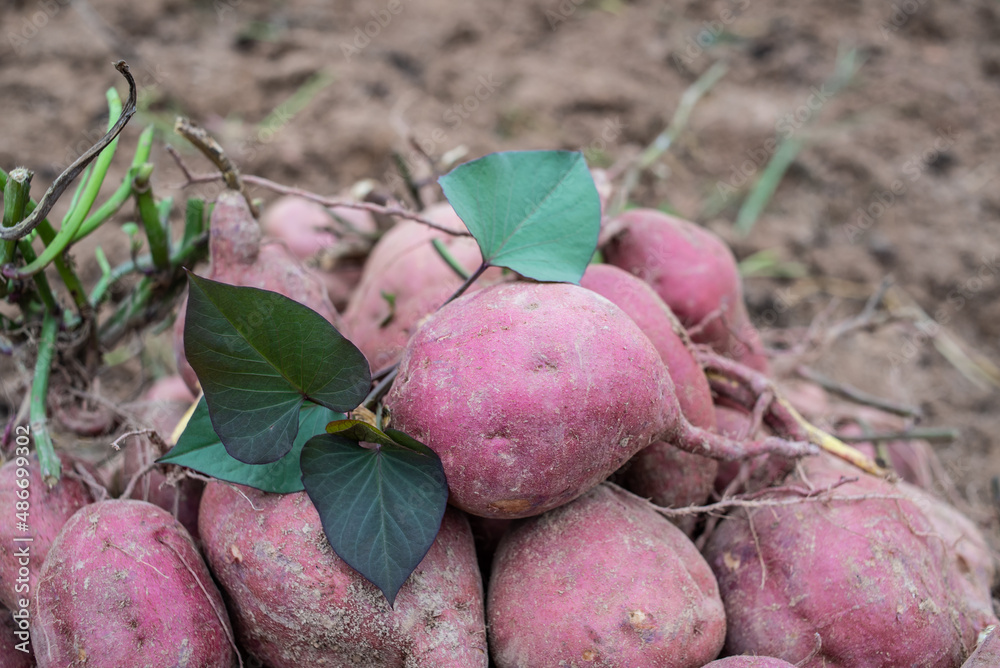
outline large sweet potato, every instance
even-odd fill
[[[233,285],[260,288],[280,293],[309,307],[339,327],[339,317],[329,299],[323,281],[302,265],[283,244],[261,244],[262,232],[241,194],[227,190],[218,196],[211,217],[210,241],[211,267],[206,276],[214,280]],[[179,371],[193,393],[198,391],[197,376],[186,360],[183,336],[187,302],[186,297],[181,305],[174,329],[174,351]],[[259,317],[263,319],[264,315],[248,314],[248,318]]]
[[[745,655],[741,656],[735,656],[716,660],[707,664],[702,668],[795,668],[794,664],[788,662],[778,658],[750,655]]]
[[[983,639],[977,648],[962,666],[962,668],[997,668],[1000,664],[1000,625],[989,628],[983,635]]]
[[[650,209],[633,209],[623,213],[610,224],[621,230],[603,248],[608,262],[635,274],[651,285],[687,328],[704,325],[692,338],[697,342],[707,344],[720,353],[766,373],[768,364],[758,332],[751,322],[743,300],[742,285],[733,255],[724,242],[706,229],[687,221]]]
[[[7,509],[8,517],[0,522],[0,604],[14,610],[26,608],[19,603],[36,590],[38,574],[53,541],[63,526],[78,509],[92,502],[90,491],[72,471],[74,461],[68,455],[59,454],[64,473],[58,483],[50,488],[43,482],[37,457],[33,454],[27,457],[15,456],[0,468],[0,508]],[[15,518],[15,513],[23,513],[23,523]],[[30,538],[30,542],[14,540]]]
[[[610,668],[698,668],[717,656],[724,640],[726,623],[717,585],[707,564],[690,541],[645,502],[612,485],[603,484],[569,504],[516,526],[502,541],[496,556],[489,587],[488,614],[491,649],[498,668],[528,668],[551,666]]]
[[[210,668],[229,668],[234,658],[231,630],[222,599],[189,535],[179,523],[165,511],[144,501],[110,500],[88,505],[71,517],[53,543],[38,580],[31,638],[39,668],[75,666],[122,666]]]
[[[315,508],[304,492],[278,496],[214,481],[206,487],[199,519],[207,560],[227,595],[241,646],[271,668],[313,668],[351,666],[359,668],[471,668],[487,666],[482,587],[471,534],[465,517],[451,508],[446,512],[441,530],[427,555],[400,590],[392,609],[380,591],[346,564],[331,550]]]
[[[649,285],[620,268],[605,264],[596,264],[588,267],[579,285],[605,297],[622,309],[642,330],[654,345],[669,370],[681,411],[691,424],[706,429],[715,429],[716,422],[710,387],[701,367],[693,356],[686,333],[677,318]],[[665,441],[656,441],[637,453],[624,467],[620,480],[624,487],[664,507],[678,507],[703,503],[711,493],[719,464],[713,459],[684,451]],[[697,517],[689,516],[672,520],[689,535],[694,529]]]
[[[568,502],[602,481],[637,452],[658,439],[688,450],[718,458],[739,458],[761,449],[775,448],[795,455],[808,451],[805,445],[778,441],[738,444],[691,425],[680,412],[669,372],[652,343],[622,310],[593,291],[565,283],[523,283],[491,286],[456,300],[427,319],[409,342],[386,402],[397,427],[428,445],[441,457],[450,486],[450,502],[472,514],[508,518],[532,516]]]
[[[398,361],[404,347],[422,319],[436,310],[462,285],[463,279],[449,266],[432,245],[433,240],[441,241],[455,260],[470,274],[482,263],[481,251],[473,238],[448,235],[418,222],[401,221],[386,233],[374,247],[365,265],[360,283],[352,295],[344,312],[343,319],[347,334],[365,355],[373,369],[377,370]],[[465,230],[464,224],[448,203],[431,206],[422,216],[452,230]],[[489,270],[477,280],[476,286],[488,285],[503,279],[502,270],[495,268]]]
[[[940,534],[924,513],[894,486],[825,456],[803,460],[804,479],[796,482],[824,490],[847,476],[860,476],[858,481],[833,488],[828,499],[737,511],[715,528],[704,553],[719,581],[728,619],[726,653],[763,653],[809,668],[859,668],[892,666],[955,667],[974,649],[977,633],[996,619],[975,600],[970,600],[966,582],[947,537]],[[822,639],[817,653],[815,636]]]

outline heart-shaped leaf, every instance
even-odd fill
[[[290,452],[277,461],[267,464],[256,465],[243,463],[229,455],[212,426],[206,402],[202,396],[176,446],[156,461],[160,463],[180,465],[221,480],[250,486],[266,492],[277,493],[291,493],[303,490],[299,460],[303,445],[313,436],[323,432],[329,421],[343,419],[343,414],[334,412],[325,407],[307,402],[300,410],[298,434]]]
[[[396,430],[381,431],[364,423],[349,420],[352,424],[336,433],[321,434],[308,440],[299,459],[306,492],[318,510],[326,536],[336,553],[348,564],[380,589],[392,606],[399,589],[428,552],[439,530],[448,498],[446,478],[440,460],[430,448]],[[375,444],[367,448],[359,442]]]
[[[495,153],[461,165],[439,179],[445,195],[478,243],[486,264],[506,267],[534,280],[578,283],[596,249],[601,217],[599,196],[581,153],[564,151],[524,151]]]
[[[189,274],[189,295],[184,334],[186,358],[195,371],[204,391],[213,428],[232,457],[247,464],[263,464],[278,461],[290,451],[297,435],[299,410],[306,399],[340,413],[355,408],[365,397],[370,385],[370,371],[364,355],[317,312],[278,293],[255,288],[233,286]]]

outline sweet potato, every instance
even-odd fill
[[[35,665],[32,656],[27,630],[30,626],[30,615],[25,607],[23,623],[24,630],[20,629],[18,622],[12,618],[12,612],[0,606],[0,668],[30,668]],[[18,633],[26,634],[22,636],[15,635]]]
[[[78,509],[92,502],[90,491],[72,472],[74,460],[67,455],[59,454],[64,473],[58,483],[50,488],[43,482],[37,457],[33,454],[28,457],[14,457],[0,468],[0,508],[8,508],[9,517],[0,523],[0,604],[13,610],[24,608],[18,603],[29,594],[36,591],[38,574],[53,542],[62,527]],[[16,512],[24,512],[26,530],[20,530],[14,516]],[[16,538],[32,538],[31,542],[15,542]]]
[[[1000,625],[989,628],[984,634],[981,634],[983,638],[978,647],[968,659],[962,664],[962,668],[995,668],[1000,665]]]
[[[386,233],[374,247],[366,263],[360,283],[348,302],[343,318],[347,334],[365,355],[374,371],[396,362],[420,321],[440,307],[462,285],[463,280],[442,258],[432,245],[434,239],[440,240],[458,263],[470,274],[480,266],[483,257],[474,238],[449,235],[414,221],[401,221]],[[448,203],[442,203],[428,208],[422,216],[452,230],[466,230],[464,224]],[[492,268],[477,280],[476,286],[490,285],[503,279],[502,269]]]
[[[691,424],[706,429],[715,429],[715,411],[708,382],[700,366],[692,354],[686,333],[676,317],[647,283],[617,267],[605,264],[589,265],[579,285],[605,297],[622,309],[642,330],[654,345],[669,371],[681,411]],[[712,491],[718,465],[715,460],[684,451],[664,441],[656,441],[637,453],[625,466],[620,477],[620,485],[664,507],[677,507],[703,503]],[[697,518],[691,516],[672,520],[689,536],[694,529]]]
[[[31,638],[39,668],[75,666],[124,666],[229,668],[234,657],[231,631],[222,599],[189,535],[173,517],[153,504],[131,500],[110,500],[88,505],[71,517],[53,543],[38,580]]]
[[[735,656],[716,660],[707,664],[702,668],[796,668],[795,665],[781,659],[769,657],[750,655],[745,655],[741,656]]]
[[[201,505],[200,524],[207,559],[226,593],[241,646],[271,668],[313,668],[349,666],[364,668],[471,668],[487,666],[482,587],[471,534],[465,517],[451,508],[446,512],[440,532],[427,555],[398,593],[393,609],[376,587],[364,579],[333,552],[325,536],[316,510],[304,492],[278,496],[214,481],[208,485]]]
[[[726,623],[718,589],[710,569],[693,544],[674,526],[659,515],[647,503],[610,484],[602,484],[569,504],[518,525],[502,540],[494,562],[487,606],[491,648],[497,668],[531,668],[536,666],[662,668],[698,668],[718,655],[724,640]]]
[[[651,209],[633,209],[623,213],[609,224],[621,230],[603,247],[606,261],[636,275],[651,285],[687,328],[702,326],[692,337],[695,342],[709,344],[715,351],[767,374],[768,364],[758,332],[751,322],[744,303],[741,281],[733,255],[724,242],[706,229],[695,224]]]
[[[301,265],[285,246],[277,243],[261,244],[261,229],[251,213],[242,195],[227,190],[218,196],[211,217],[210,247],[211,265],[207,278],[233,285],[253,287],[278,292],[309,307],[339,328],[339,317],[329,299],[323,281],[312,272]],[[197,376],[186,360],[183,337],[187,299],[181,305],[174,329],[174,352],[179,372],[193,392],[198,393]],[[262,318],[267,316],[258,314],[248,314],[248,318],[255,316]]]
[[[721,494],[741,474],[741,469],[746,468],[744,483],[732,493],[752,492],[774,484],[786,476],[794,465],[794,460],[772,454],[763,454],[744,461],[721,462],[714,484],[715,491]],[[744,440],[754,436],[751,432],[753,428],[752,416],[746,411],[723,402],[715,405],[718,432],[735,440]],[[765,425],[763,431],[770,433]]]
[[[951,505],[927,491],[902,481],[896,488],[922,510],[940,537],[953,553],[957,570],[961,577],[959,583],[965,591],[965,598],[973,608],[977,608],[987,615],[993,614],[993,600],[990,592],[997,579],[997,570],[993,555],[982,533],[972,521]]]
[[[888,666],[957,667],[973,649],[978,631],[997,620],[968,597],[962,572],[946,537],[938,533],[925,514],[894,486],[825,456],[803,459],[804,480],[794,482],[823,490],[839,483],[844,476],[858,476],[858,481],[831,488],[822,501],[805,501],[791,505],[739,510],[717,526],[704,551],[718,579],[728,618],[727,653],[758,653],[781,658],[807,668],[859,668]],[[813,635],[822,637],[819,652]]]
[[[169,481],[165,470],[172,467],[158,467],[148,471],[134,487],[131,498],[150,502],[166,510],[179,520],[197,542],[199,535],[197,525],[198,507],[205,482],[188,477]],[[141,422],[155,429],[164,445],[171,445],[169,439],[177,424],[195,398],[179,376],[168,376],[155,383],[144,395],[138,417]],[[144,434],[128,441],[125,449],[122,475],[126,484],[138,473],[165,453],[157,442]]]
[[[715,458],[739,458],[761,449],[775,448],[793,454],[806,452],[806,445],[778,441],[737,444],[690,425],[680,411],[668,370],[651,342],[621,309],[592,291],[570,284],[521,282],[488,287],[457,299],[427,319],[409,342],[400,365],[398,377],[386,400],[396,427],[427,444],[441,457],[449,483],[451,503],[472,514],[505,518],[533,516],[568,502],[602,481],[637,452],[658,439]]]
[[[626,271],[609,264],[595,264],[588,267],[580,282],[581,286],[605,297],[625,312],[640,328],[651,341],[670,372],[679,405],[684,415],[692,425],[708,429],[715,429],[715,414],[710,387],[701,367],[692,354],[686,332],[676,316],[650,286]]]
[[[344,239],[334,231],[334,215],[362,235],[373,234],[376,228],[372,215],[366,211],[348,208],[338,208],[332,211],[315,202],[300,197],[285,196],[270,204],[261,214],[261,226],[266,236],[283,242],[293,255],[303,262],[316,259],[318,254],[326,254],[324,259],[335,260],[328,269],[321,261],[318,274],[324,280],[332,303],[339,308],[345,306],[352,291],[360,279],[362,263],[335,251],[344,245]]]

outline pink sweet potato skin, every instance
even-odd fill
[[[550,283],[515,283],[486,288],[458,299],[428,318],[410,341],[386,402],[396,427],[430,446],[441,457],[450,486],[450,503],[470,513],[489,517],[512,518],[536,515],[574,499],[603,480],[679,419],[669,373],[650,341],[623,311],[595,293],[575,285]]]
[[[61,453],[60,458],[64,472],[59,483],[50,488],[42,481],[39,462],[35,454],[26,457],[27,467],[15,456],[0,468],[0,507],[9,509],[10,518],[0,523],[0,604],[14,610],[19,608],[18,601],[25,598],[25,592],[36,592],[38,574],[53,541],[63,526],[77,510],[93,501],[87,486],[72,473],[73,459]],[[17,531],[14,515],[19,502],[25,501],[19,498],[18,469],[28,470],[28,520],[29,532]],[[21,556],[17,554],[23,546],[31,548],[27,566],[29,572],[27,582],[18,582]],[[32,537],[32,543],[14,543],[16,537]]]
[[[687,328],[695,327],[720,310],[722,316],[715,318],[693,337],[696,342],[710,345],[716,351],[767,374],[769,366],[758,333],[751,322],[743,300],[742,287],[734,257],[723,241],[707,230],[693,223],[650,209],[633,209],[623,213],[610,224],[622,230],[604,246],[606,261],[636,275],[651,285]]]
[[[809,483],[821,489],[837,482],[843,476],[860,476],[858,482],[841,485],[830,492],[835,497],[877,495],[893,498],[815,502],[739,511],[718,525],[706,546],[705,555],[719,581],[729,624],[725,651],[730,654],[755,653],[777,657],[807,668],[860,668],[893,666],[958,667],[975,645],[977,632],[996,619],[969,600],[954,555],[922,511],[890,484],[827,457],[811,457],[802,462]],[[821,649],[816,653],[815,633],[821,636]],[[753,521],[755,533],[751,531],[747,517]]]
[[[707,664],[702,668],[796,668],[795,665],[781,659],[770,657],[745,655],[743,656],[735,656],[717,660]]]
[[[988,616],[993,615],[993,602],[991,591],[997,580],[996,562],[984,536],[975,523],[951,505],[927,491],[902,481],[896,488],[923,511],[937,533],[952,550],[958,572],[961,577],[958,581],[965,593],[965,599],[970,606]]]
[[[165,470],[173,467],[160,467],[149,470],[134,487],[131,498],[150,502],[166,510],[179,520],[197,542],[199,535],[197,525],[198,507],[205,482],[187,477],[168,482]],[[195,398],[180,376],[168,376],[156,382],[143,396],[142,406],[138,417],[143,423],[155,429],[163,443],[168,444],[175,427]],[[125,449],[122,475],[126,484],[137,473],[165,453],[150,437],[142,435],[129,441]]]
[[[682,413],[695,426],[714,430],[716,425],[711,392],[707,379],[684,339],[687,335],[675,316],[648,284],[619,268],[609,264],[596,264],[588,267],[579,285],[605,297],[622,309],[642,330],[654,345],[669,370]],[[663,441],[656,441],[636,454],[626,465],[620,482],[624,487],[666,508],[702,504],[711,493],[719,465],[716,460],[687,452]],[[675,523],[689,535],[694,530],[697,517],[676,518]]]
[[[972,654],[961,667],[963,668],[995,668],[1000,665],[1000,625],[991,628],[986,634],[983,640]]]
[[[670,309],[649,285],[624,270],[609,264],[595,264],[588,267],[580,282],[581,286],[606,298],[620,308],[635,322],[654,345],[671,374],[678,402],[684,415],[693,425],[708,429],[714,429],[716,425],[711,390],[703,371],[684,339],[687,335],[679,321]]]
[[[199,536],[197,522],[200,499],[205,485],[203,481],[185,477],[172,482],[168,481],[167,475],[161,470],[154,468],[143,475],[141,480],[134,486],[131,498],[152,503],[168,512],[180,522],[197,542]],[[147,436],[141,436],[132,440],[125,451],[123,477],[126,483],[136,474],[164,454]]]
[[[27,642],[28,652],[24,652],[18,649],[19,645],[23,647],[26,641],[19,638],[15,635],[16,627],[10,611],[0,607],[0,668],[32,668],[35,664],[30,651],[30,642]],[[30,616],[27,623],[30,624]]]
[[[253,489],[214,482],[208,484],[201,507],[200,524],[207,558],[228,597],[240,645],[271,668],[315,668],[349,666],[357,668],[471,668],[487,666],[482,585],[477,565],[472,536],[464,516],[450,508],[446,513],[440,533],[423,561],[399,592],[392,610],[380,591],[334,554],[323,532],[318,514],[304,492],[284,495],[267,494]]]
[[[432,246],[432,240],[440,239],[454,258],[471,274],[481,265],[482,257],[478,245],[471,237],[452,236],[414,221],[401,221],[386,233],[374,247],[365,265],[360,283],[352,295],[344,312],[344,324],[350,338],[366,356],[373,370],[381,369],[398,361],[407,342],[423,318],[435,312],[464,282],[447,264]],[[449,229],[465,231],[465,226],[449,204],[443,203],[428,208],[422,216]],[[494,268],[487,271],[475,284],[480,287],[498,282],[503,279],[502,269]],[[392,306],[384,295],[395,297]]]
[[[571,503],[514,527],[501,543],[494,561],[487,606],[491,648],[497,668],[532,668],[538,666],[563,666],[571,668],[698,668],[717,656],[724,640],[726,623],[718,589],[711,571],[692,543],[676,528],[639,499],[610,484],[602,484]]]
[[[335,222],[331,212],[318,203],[296,196],[285,196],[270,204],[261,214],[261,226],[266,236],[281,241],[295,257],[303,261],[311,260],[324,251],[328,252],[344,241],[332,229]],[[348,258],[340,257],[333,266],[326,268],[322,262],[318,274],[324,280],[332,303],[340,308],[346,304],[351,292],[360,280],[360,264]],[[373,217],[368,211],[339,207],[333,212],[362,234],[373,234],[377,227]]]
[[[72,517],[57,537],[42,568],[36,592],[36,610],[30,634],[39,668],[78,666],[130,666],[208,668],[229,668],[234,658],[229,625],[223,601],[189,535],[173,517],[153,504],[131,500],[110,500],[88,505]]]
[[[339,328],[339,317],[329,298],[323,281],[299,262],[284,245],[274,243],[261,245],[261,229],[251,214],[242,195],[227,190],[218,196],[211,218],[210,245],[211,267],[206,276],[210,279],[233,285],[260,288],[280,293],[311,308]],[[174,351],[179,373],[194,393],[198,392],[197,376],[186,360],[183,335],[187,302],[186,297],[181,304],[174,328]],[[258,315],[263,321],[269,316],[264,314],[248,314],[248,319]]]

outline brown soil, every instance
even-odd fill
[[[122,147],[130,147],[148,121],[168,127],[180,112],[213,130],[244,171],[323,193],[336,194],[361,179],[392,180],[394,149],[421,167],[403,138],[408,132],[435,157],[464,144],[470,158],[502,149],[585,148],[592,160],[609,164],[646,146],[667,124],[684,90],[715,61],[727,60],[730,71],[698,106],[669,155],[642,181],[633,199],[704,223],[728,239],[741,259],[763,248],[803,265],[811,280],[747,279],[748,301],[765,338],[776,341],[776,328],[805,326],[832,304],[837,318],[855,313],[888,275],[933,317],[984,358],[1000,362],[1000,283],[998,273],[1000,185],[1000,7],[981,0],[822,3],[749,0],[698,2],[530,0],[478,3],[397,0],[364,2],[201,0],[91,0],[84,2],[22,0],[3,4],[0,28],[0,166],[25,165],[36,171],[36,194],[96,136],[106,113],[103,90],[123,86],[110,61],[127,57],[142,87],[142,114],[125,130]],[[927,336],[911,324],[900,322],[847,336],[809,360],[831,376],[885,397],[923,407],[926,425],[958,427],[961,439],[935,447],[972,511],[999,545],[998,501],[1000,398],[995,388],[978,387],[941,356]],[[758,223],[744,239],[731,229],[749,174],[754,180],[774,150],[773,138],[795,130],[806,142]],[[822,84],[833,72],[838,50],[854,46],[866,61],[848,88],[832,98]],[[75,253],[82,272],[93,281],[95,242],[120,259],[127,247],[115,225]],[[181,177],[160,143],[155,150],[157,196],[180,196]],[[146,378],[109,371],[102,390],[127,402]],[[330,79],[299,111],[289,116],[281,105],[317,73]],[[117,184],[129,158],[118,158],[107,183]],[[17,405],[21,398],[7,381],[0,402]],[[205,171],[208,165],[189,152],[190,163]]]

